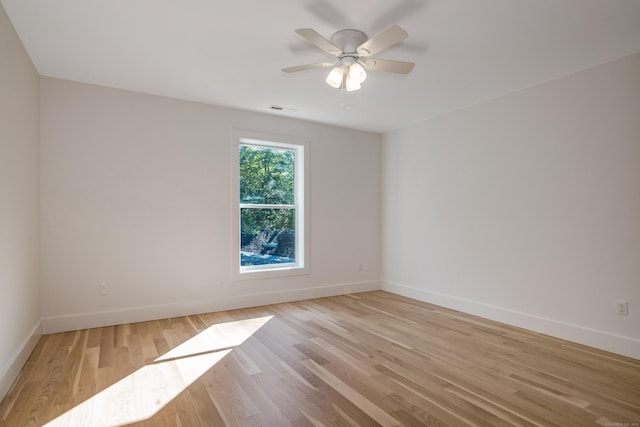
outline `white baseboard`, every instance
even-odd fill
[[[27,360],[37,344],[41,334],[42,327],[40,320],[38,322],[13,355],[8,364],[4,369],[0,371],[0,402],[6,396]]]
[[[168,304],[135,307],[109,311],[82,313],[60,316],[47,317],[42,319],[42,333],[53,333],[84,329],[160,319],[211,312],[251,307],[309,299],[333,296],[353,293],[371,291],[380,289],[379,281],[358,282],[292,290],[213,298],[179,302]]]
[[[640,359],[640,340],[584,327],[505,308],[486,304],[466,299],[412,287],[387,281],[381,281],[381,289],[392,293],[482,317],[558,338],[634,358]]]

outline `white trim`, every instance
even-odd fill
[[[249,208],[270,209],[295,209],[296,207],[295,205],[273,204],[254,204],[240,203],[240,206],[239,204],[240,209]]]
[[[14,354],[5,368],[0,373],[0,402],[7,395],[22,369],[38,342],[42,333],[42,324],[39,320],[34,327]]]
[[[307,275],[311,273],[310,260],[310,168],[310,144],[307,138],[285,135],[277,135],[233,128],[231,138],[232,145],[231,154],[232,211],[231,218],[231,274],[232,280],[250,280],[290,276]],[[296,219],[296,232],[297,242],[301,241],[302,245],[296,244],[296,263],[292,265],[276,265],[254,270],[250,268],[240,270],[240,248],[239,237],[240,223],[239,176],[239,146],[245,144],[279,148],[296,151],[297,158],[295,164],[296,183],[295,208],[297,212]],[[297,185],[302,180],[302,186]],[[303,220],[303,224],[298,223]]]
[[[640,340],[607,332],[559,321],[509,309],[436,292],[420,289],[397,283],[386,281],[381,281],[381,290],[422,301],[486,318],[536,332],[630,357],[640,359]]]
[[[135,307],[110,311],[83,313],[61,316],[46,317],[42,321],[42,328],[44,333],[54,333],[129,323],[205,313],[288,302],[370,291],[379,290],[379,282],[374,281],[370,282],[358,282],[337,284],[318,287],[232,296],[226,296],[158,305]]]

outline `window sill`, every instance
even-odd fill
[[[285,277],[306,275],[310,274],[310,269],[307,267],[292,266],[290,267],[283,267],[265,268],[253,270],[247,270],[235,272],[234,276],[234,280],[247,280],[264,279]]]

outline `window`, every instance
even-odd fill
[[[257,273],[272,275],[307,273],[308,268],[305,258],[308,242],[306,230],[305,209],[305,144],[286,141],[281,137],[249,137],[244,134],[234,137],[234,162],[236,169],[234,176],[234,186],[236,213],[234,217],[234,269],[237,273],[235,278],[258,277]]]

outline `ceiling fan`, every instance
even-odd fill
[[[374,58],[372,56],[406,39],[409,34],[397,25],[393,25],[370,40],[364,32],[353,29],[344,29],[333,34],[328,40],[313,29],[305,28],[295,30],[295,32],[317,47],[338,58],[332,62],[322,62],[298,66],[283,68],[283,72],[290,73],[319,68],[334,67],[327,77],[326,82],[332,87],[349,91],[361,89],[361,84],[366,78],[366,70],[388,72],[407,75],[414,68],[415,63]]]

